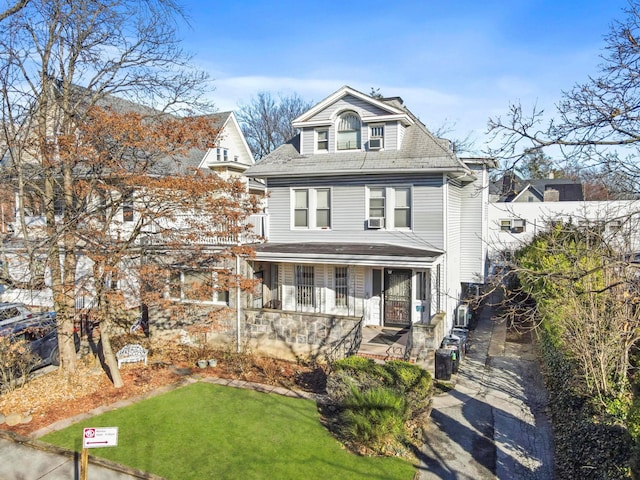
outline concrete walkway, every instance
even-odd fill
[[[423,451],[419,475],[419,480],[452,479],[460,480],[499,479],[528,479],[545,480],[553,478],[553,437],[546,410],[546,394],[533,348],[530,343],[512,343],[506,341],[506,326],[493,322],[491,308],[485,307],[479,318],[478,324],[471,334],[472,349],[460,365],[459,373],[453,376],[454,387],[451,391],[434,397],[431,424]]]

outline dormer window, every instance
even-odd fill
[[[354,112],[351,111],[343,113],[338,119],[337,130],[337,150],[355,150],[361,148],[361,122],[359,116]]]
[[[329,146],[329,133],[328,129],[317,129],[316,132],[316,150],[319,152],[328,152]]]
[[[370,127],[369,146],[369,150],[378,150],[384,148],[384,125],[375,125]]]

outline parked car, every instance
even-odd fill
[[[55,312],[39,313],[35,313],[31,311],[22,303],[0,303],[0,327],[24,320],[49,317],[52,318],[55,316]]]
[[[24,340],[30,350],[36,357],[36,363],[33,368],[34,369],[50,365],[59,365],[60,361],[59,356],[59,350],[57,332],[57,326],[54,319],[46,315],[40,315],[38,317],[15,322],[0,328],[0,336],[4,337],[9,336],[12,341],[17,341]],[[80,340],[78,334],[74,331],[74,340],[76,352],[80,349]]]

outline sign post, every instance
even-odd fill
[[[98,428],[83,428],[83,447],[80,465],[80,480],[88,480],[88,448],[95,448],[117,446],[118,436],[118,427],[102,427]]]

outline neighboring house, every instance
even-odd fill
[[[200,169],[209,169],[214,171],[223,178],[227,179],[233,176],[241,176],[248,168],[254,164],[254,160],[249,147],[239,125],[234,112],[223,112],[208,116],[214,119],[217,127],[221,129],[215,141],[216,147],[212,148],[205,152],[199,151],[193,151],[193,165]]]
[[[501,265],[504,261],[508,261],[512,253],[530,242],[536,234],[546,231],[552,223],[560,221],[589,229],[597,228],[604,236],[609,245],[619,249],[621,253],[640,252],[640,246],[640,202],[633,200],[621,201],[582,201],[530,202],[526,203],[510,202],[493,202],[489,203],[488,218],[489,234],[487,238],[489,263],[489,268]]]
[[[583,186],[579,181],[565,178],[557,179],[552,178],[544,179],[522,179],[514,173],[508,172],[501,177],[495,180],[490,183],[490,201],[494,202],[515,203],[526,203],[580,201],[584,201]]]
[[[449,142],[434,136],[404,105],[401,98],[373,98],[345,85],[292,122],[301,133],[245,171],[246,176],[266,182],[269,220],[268,242],[255,248],[254,272],[264,283],[244,317],[249,330],[262,346],[296,353],[330,347],[365,326],[407,327],[412,333],[407,357],[426,356],[452,328],[456,311],[470,285],[482,284],[486,253],[488,190],[488,169],[494,163],[486,159],[458,159]]]
[[[177,161],[170,159],[159,162],[152,174],[157,175],[169,175],[199,170],[214,173],[225,179],[238,177],[247,181],[249,192],[264,193],[264,186],[258,182],[249,182],[242,173],[255,162],[233,112],[223,112],[208,116],[220,130],[213,143],[216,147],[205,150],[194,149]],[[21,225],[25,225],[31,239],[44,235],[46,219],[35,195],[34,202],[23,209],[16,208],[15,232],[4,240],[5,257],[14,278],[26,282],[36,274],[33,266],[39,264],[26,258],[27,252],[22,243],[23,234]],[[137,241],[149,255],[171,256],[170,249],[164,246],[165,240],[162,236],[163,229],[151,222],[140,222],[139,214],[145,209],[136,208],[136,202],[144,202],[139,192],[132,192],[130,198],[117,203],[118,209],[110,226],[114,238],[126,237],[129,231],[142,225],[142,232]],[[211,271],[177,270],[168,281],[167,294],[172,300],[194,302],[187,291],[197,283],[209,285],[216,284],[210,278],[216,274]],[[94,295],[92,265],[87,255],[79,255],[77,264],[76,309],[82,309],[91,306]],[[13,288],[6,290],[2,295],[3,301],[22,301],[31,305],[51,307],[53,303],[51,289],[46,287],[37,290]],[[123,291],[127,305],[131,307],[139,305],[140,301],[137,281],[125,277],[118,280],[118,284],[111,287]],[[235,300],[225,291],[211,291],[211,298],[197,300],[204,305],[227,305]],[[264,237],[266,225],[265,215],[254,215],[249,220],[254,229],[249,235],[253,240]],[[115,97],[106,97],[103,105],[122,111],[138,111],[139,106]],[[200,240],[211,249],[219,249],[238,243],[238,238],[207,238]],[[45,286],[49,284],[47,272],[36,272],[44,277]],[[174,221],[179,224],[181,216]]]

